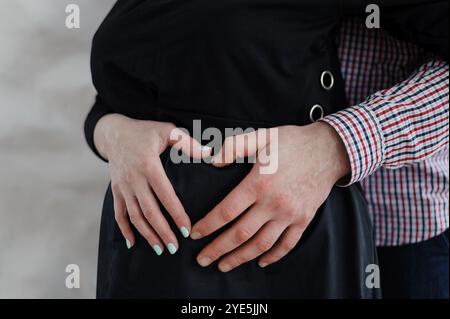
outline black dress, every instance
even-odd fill
[[[87,139],[94,152],[93,131],[99,118],[108,113],[120,113],[133,118],[172,122],[191,131],[193,120],[201,119],[203,128],[253,128],[272,127],[290,124],[306,125],[316,120],[322,109],[325,114],[333,113],[347,106],[336,50],[335,32],[347,9],[343,2],[335,0],[119,0],[95,35],[92,52],[92,75],[99,95],[85,123]],[[199,241],[180,239],[180,248],[176,255],[156,256],[145,240],[135,231],[137,240],[134,248],[129,251],[115,222],[111,189],[107,190],[102,215],[99,254],[97,297],[102,298],[377,298],[381,291],[365,287],[366,266],[377,263],[370,222],[360,186],[355,185],[348,188],[334,188],[295,249],[279,262],[265,269],[258,268],[255,260],[225,275],[214,266],[203,269],[196,262],[197,253],[218,234]],[[220,170],[206,164],[174,164],[169,160],[168,150],[160,156],[167,174],[193,223],[200,219],[233,189],[250,170],[249,164],[236,164]],[[360,0],[357,6],[349,4],[351,11],[365,13]]]

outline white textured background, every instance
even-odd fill
[[[107,181],[107,167],[93,156],[86,146],[82,130],[83,121],[95,94],[91,84],[89,65],[90,43],[94,32],[115,0],[0,0],[0,298],[94,298],[95,292],[98,235],[101,204]],[[65,6],[70,3],[78,4],[81,9],[81,29],[71,30],[65,28]],[[79,264],[81,271],[81,288],[69,290],[65,286],[65,266],[72,263]]]

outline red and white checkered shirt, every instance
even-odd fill
[[[343,140],[349,155],[351,166],[350,184],[361,181],[367,200],[375,231],[377,246],[396,246],[424,241],[443,233],[449,226],[449,68],[447,63],[426,55],[414,45],[398,41],[381,30],[366,28],[361,20],[349,19],[343,24],[340,34],[340,46],[339,51],[343,76],[345,80],[347,95],[350,105],[355,105],[335,114],[327,116],[324,120],[335,128]]]

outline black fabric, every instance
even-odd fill
[[[90,145],[94,150],[92,127],[100,114],[115,112],[139,119],[170,121],[189,129],[192,124],[191,119],[200,118],[207,124],[220,128],[251,125],[256,128],[287,124],[309,124],[309,109],[319,102],[328,114],[345,106],[346,102],[333,35],[340,20],[341,5],[337,1],[327,0],[318,5],[311,1],[183,1],[131,1],[118,2],[97,32],[93,42],[92,57],[92,69],[93,81],[102,102],[95,104],[86,120],[89,124],[85,134]],[[326,93],[320,86],[320,75],[325,70],[333,70],[336,78],[335,89]]]
[[[263,270],[253,261],[227,274],[220,273],[215,265],[205,269],[196,264],[196,256],[205,245],[211,241],[212,237],[198,241],[186,240],[179,236],[180,248],[176,255],[172,256],[167,253],[157,257],[145,240],[140,235],[134,248],[128,251],[114,217],[111,188],[107,190],[101,224],[100,249],[97,294],[99,298],[273,298],[371,298],[380,297],[380,289],[369,289],[365,287],[366,265],[377,263],[375,247],[371,238],[371,225],[367,215],[363,194],[359,186],[353,186],[349,189],[335,188],[304,235],[299,245],[281,261]],[[168,151],[161,156],[170,180],[194,223],[203,216],[244,177],[250,168],[248,165],[234,165],[223,170],[214,168],[206,164],[195,164],[177,165],[168,159]]]
[[[364,17],[368,14],[365,9],[368,4],[376,4],[380,7],[381,27],[395,37],[403,41],[414,43],[427,51],[435,54],[442,59],[449,62],[449,0],[372,0],[368,1],[354,0],[343,0],[344,8],[344,14],[353,15]]]
[[[429,240],[423,242],[395,247],[382,247],[378,248],[379,263],[381,276],[381,283],[384,299],[449,299],[449,230],[447,229],[444,233]]]
[[[345,11],[341,2],[333,0],[314,1],[274,0],[202,0],[180,1],[156,0],[119,0],[96,34],[93,42],[92,57],[93,80],[98,92],[98,98],[86,121],[86,137],[94,152],[93,130],[98,119],[105,114],[114,112],[138,119],[168,121],[192,131],[192,120],[201,118],[204,129],[211,126],[223,129],[227,127],[256,128],[293,124],[305,125],[310,123],[309,113],[314,104],[321,104],[328,115],[347,106],[335,43],[335,33]],[[137,233],[137,246],[128,251],[114,219],[112,195],[109,188],[104,201],[100,239],[97,294],[99,298],[123,297],[182,298],[280,298],[284,297],[299,298],[370,298],[379,296],[379,291],[365,287],[365,270],[367,265],[378,263],[366,207],[359,185],[344,189],[334,189],[298,246],[282,261],[264,270],[258,268],[254,261],[228,274],[222,274],[214,267],[203,269],[195,263],[195,255],[218,234],[199,242],[180,240],[181,246],[177,254],[158,257]],[[201,218],[235,186],[250,169],[247,165],[237,164],[221,170],[204,164],[174,164],[167,159],[167,151],[161,156],[167,173],[193,223]],[[329,69],[335,76],[335,87],[328,92],[320,86],[320,74]]]
[[[176,29],[177,25],[173,26],[167,21],[160,23],[166,16],[171,17],[171,9],[176,6],[176,1],[121,0],[117,2],[96,34],[93,42],[92,63],[93,82],[101,96],[108,101],[102,104],[99,97],[87,116],[85,123],[85,134],[87,142],[91,149],[101,158],[94,144],[93,134],[96,123],[105,114],[116,112],[122,113],[134,118],[150,119],[155,117],[155,110],[147,110],[156,105],[156,99],[159,92],[155,86],[161,79],[161,74],[158,68],[162,56],[170,53],[161,49],[161,42],[153,43],[144,40],[151,35],[155,41],[165,39],[167,31]],[[312,1],[278,1],[278,10],[294,8],[309,9],[304,16],[309,16],[312,21],[326,10],[331,10],[328,28],[332,29],[338,21],[334,21],[348,15],[366,17],[365,7],[373,3],[379,5],[381,10],[382,28],[401,40],[411,42],[449,61],[449,4],[448,0],[379,0],[375,1],[347,0],[336,1],[334,6],[329,0],[316,4]],[[273,2],[263,0],[238,4],[252,11],[252,5],[257,2],[268,11],[273,9]],[[189,14],[189,5],[205,7],[203,12],[207,12],[208,5],[189,1],[184,8],[178,9],[179,15]],[[215,50],[219,50],[225,43],[217,33]],[[193,38],[185,38],[182,27],[181,32],[174,41],[191,40]],[[129,71],[130,67],[143,74],[144,78],[133,77],[134,73]],[[117,88],[126,98],[117,99],[114,92]],[[201,61],[199,54],[200,65],[208,66],[208,59]],[[254,52],[249,46],[245,52],[251,56]],[[311,28],[309,38],[317,35]],[[304,66],[297,64],[295,67],[305,71]],[[145,108],[140,107],[142,100],[146,101]],[[109,78],[115,78],[111,83],[107,83]],[[269,92],[274,90],[269,84]],[[238,26],[233,30],[239,33]],[[139,66],[139,62],[143,60],[144,64]],[[297,37],[302,41],[300,32]],[[198,37],[200,32],[192,35]],[[251,18],[247,23],[252,24]],[[220,108],[215,105],[209,107]],[[234,1],[228,1],[233,5]],[[287,47],[287,53],[291,48]]]
[[[92,150],[98,157],[104,161],[108,161],[102,157],[95,146],[94,141],[94,130],[97,123],[102,117],[106,115],[111,113],[112,111],[103,104],[99,96],[97,96],[94,106],[91,109],[87,116],[87,119],[84,124],[85,136],[88,144]]]

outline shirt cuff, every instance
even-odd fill
[[[350,176],[339,182],[338,186],[345,187],[360,181],[370,175],[382,165],[384,157],[384,142],[380,124],[372,110],[363,103],[357,106],[349,108],[327,116],[321,120],[333,127],[341,138],[345,146],[349,158],[351,170]]]

